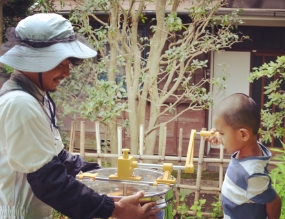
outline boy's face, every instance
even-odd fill
[[[223,118],[218,116],[214,116],[213,118],[213,122],[214,126],[217,130],[219,133],[219,140],[229,153],[233,153],[240,150],[242,147],[239,137],[239,130],[235,130],[231,127],[227,125]]]

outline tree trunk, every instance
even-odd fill
[[[137,112],[137,103],[136,99],[137,95],[137,91],[135,89],[134,91],[134,86],[131,86],[132,82],[132,80],[131,78],[133,74],[133,72],[130,61],[127,61],[126,68],[127,71],[126,72],[127,88],[128,92],[128,107],[130,111],[128,116],[130,125],[130,150],[131,154],[138,154],[139,133],[138,115]]]
[[[116,118],[113,118],[112,121],[111,120],[108,124],[108,127],[110,131],[109,134],[110,134],[109,138],[110,136],[110,145],[111,153],[116,154],[118,153],[118,140],[117,135],[118,137],[117,133]],[[111,166],[113,167],[117,166],[117,161],[116,157],[114,160],[112,157],[111,162]]]
[[[150,43],[151,45],[148,59],[147,64],[148,71],[146,77],[142,93],[140,100],[139,111],[139,121],[141,122],[145,121],[145,114],[147,103],[147,96],[150,95],[150,103],[151,105],[148,128],[149,131],[157,124],[157,119],[160,108],[157,103],[159,103],[159,99],[156,80],[159,73],[159,69],[160,65],[159,61],[167,38],[168,32],[167,28],[165,26],[164,19],[165,13],[166,1],[164,0],[162,1],[158,1],[156,7],[156,12],[157,26],[156,31],[153,36]],[[144,141],[145,149],[145,153],[153,155],[156,141],[156,135],[157,131],[153,129],[145,138],[145,143]]]
[[[116,73],[115,69],[117,65],[116,64],[116,58],[118,54],[117,48],[116,43],[117,45],[116,37],[114,32],[108,32],[108,38],[110,45],[110,61],[108,64],[108,81],[113,82],[115,83],[115,79]],[[118,138],[116,122],[116,118],[113,118],[108,124],[109,129],[110,133],[110,145],[111,153],[118,153],[118,142],[117,138]],[[116,27],[117,22],[118,4],[114,3],[112,8],[112,12],[110,18],[110,26]],[[117,166],[117,164],[116,159],[112,159],[111,164],[113,166]]]

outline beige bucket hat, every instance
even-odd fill
[[[72,57],[82,59],[95,57],[97,53],[94,49],[80,42],[78,36],[74,31],[71,22],[60,15],[49,13],[42,13],[29,16],[19,22],[16,28],[10,28],[7,33],[8,42],[2,45],[2,53],[5,52],[0,58],[0,62],[20,71],[31,72],[45,72],[54,68],[65,59]]]

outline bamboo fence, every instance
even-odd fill
[[[143,166],[143,160],[154,160],[160,163],[169,162],[175,162],[180,165],[176,166],[172,167],[177,170],[177,175],[175,189],[176,210],[179,205],[179,199],[180,189],[188,189],[195,192],[194,201],[198,201],[201,193],[212,194],[217,194],[221,200],[221,191],[224,174],[224,165],[229,163],[230,159],[224,159],[224,148],[220,146],[220,154],[219,158],[210,158],[204,157],[204,152],[205,142],[203,138],[200,138],[199,157],[193,159],[194,163],[197,167],[197,172],[196,185],[189,185],[181,183],[181,171],[187,158],[182,156],[182,135],[183,131],[181,128],[179,131],[178,156],[165,156],[166,142],[166,134],[167,128],[163,123],[160,129],[160,136],[164,136],[160,139],[158,155],[143,155],[143,134],[144,130],[142,124],[140,127],[139,155],[131,155]],[[83,158],[92,158],[97,159],[98,164],[101,165],[103,160],[107,158],[119,158],[122,154],[122,128],[120,127],[117,128],[118,134],[118,154],[105,153],[101,153],[101,142],[100,137],[99,122],[95,122],[95,130],[97,150],[96,152],[85,152],[85,122],[83,121],[80,122],[80,142],[79,153],[74,151],[75,137],[76,127],[76,123],[74,120],[71,127],[70,135],[69,152],[79,155]],[[219,164],[219,180],[218,187],[213,187],[201,186],[202,172],[202,165],[205,164],[212,163]],[[186,214],[192,215],[196,215],[197,211],[192,211],[188,210]],[[202,212],[202,216],[210,216],[210,213],[206,212]],[[271,161],[270,164],[274,164],[279,163]],[[189,210],[191,206],[187,206]]]

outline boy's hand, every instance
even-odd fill
[[[204,137],[205,142],[206,141],[209,141],[211,145],[215,145],[214,146],[221,144],[220,139],[219,141],[219,136],[214,134],[216,131],[217,133],[217,130],[213,128],[212,130],[211,128],[210,132],[213,134],[210,136]]]

